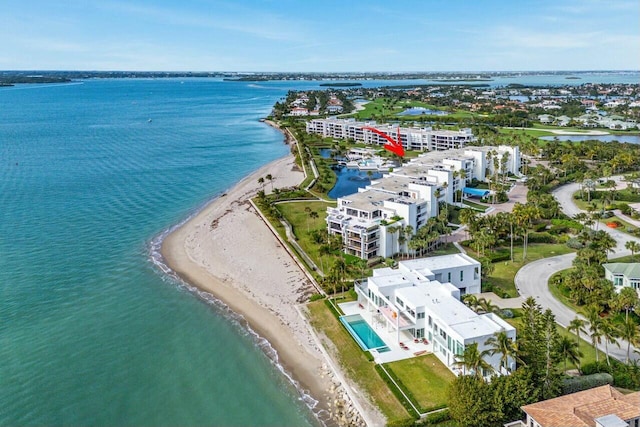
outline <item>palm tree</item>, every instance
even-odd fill
[[[573,332],[576,334],[577,338],[576,342],[579,346],[580,334],[581,332],[586,334],[586,330],[583,328],[586,326],[586,322],[582,319],[581,319],[576,316],[569,324],[567,328],[568,332]]]
[[[327,255],[331,254],[332,250],[331,246],[328,244],[321,244],[319,247],[319,256],[323,273],[325,271],[323,263],[324,256]]]
[[[475,295],[471,294],[467,294],[462,297],[463,302],[471,309],[476,313],[479,306],[479,302],[478,299]]]
[[[566,373],[567,367],[567,360],[577,365],[579,371],[581,370],[580,365],[580,359],[583,355],[579,348],[578,343],[570,339],[566,336],[562,336],[559,341],[557,351],[564,361],[564,370]]]
[[[638,326],[632,318],[626,318],[622,324],[619,330],[619,337],[627,341],[627,351],[626,362],[629,363],[630,357],[630,348],[632,344],[637,346],[640,341],[640,330]]]
[[[273,184],[274,176],[273,178],[272,174],[267,174],[265,178],[266,180],[270,181],[271,185],[271,188],[273,192]]]
[[[489,372],[493,371],[493,367],[483,359],[489,353],[488,349],[481,352],[478,349],[478,343],[473,343],[466,346],[462,355],[456,355],[456,360],[455,365],[463,368],[464,375],[466,375],[467,371],[473,371],[474,375],[479,379],[483,379],[483,372]]]
[[[309,216],[312,220],[315,219],[319,218],[319,216],[318,212],[312,210],[309,212]]]
[[[616,338],[618,338],[619,334],[619,329],[611,317],[608,317],[603,319],[601,326],[602,334],[605,339],[605,350],[606,360],[609,367],[610,363],[608,348],[608,344],[615,344],[619,349],[620,345]]]
[[[311,211],[312,211],[310,207],[308,206],[304,208],[304,210],[308,215],[306,219],[308,230],[309,233],[309,227],[310,229],[309,223],[309,219]]]
[[[482,310],[486,313],[494,313],[498,311],[499,307],[491,302],[490,300],[486,300],[485,298],[481,298],[479,299],[478,300],[478,304],[481,309]]]
[[[265,181],[263,177],[260,177],[258,180],[258,182],[261,186],[262,190],[264,190],[264,183]]]
[[[399,231],[401,228],[401,226],[397,225],[399,226],[393,226],[387,227],[387,232],[391,234],[392,242],[395,240],[395,233]],[[392,243],[391,247],[392,249],[392,256],[397,252],[393,252],[394,250],[394,246],[396,246]]]
[[[635,241],[629,241],[625,243],[625,247],[626,249],[631,251],[631,256],[633,260],[635,253],[640,252],[640,243],[639,243]]]
[[[603,334],[601,324],[602,326],[602,320],[600,316],[600,307],[591,305],[587,309],[587,317],[590,324],[589,327],[589,331],[591,335],[591,341],[593,346],[596,350],[596,364],[600,363],[599,362],[599,353],[597,349],[597,344],[601,344],[601,338]]]
[[[495,355],[497,353],[501,353],[500,364],[501,368],[503,367],[507,372],[511,371],[508,364],[508,358],[516,355],[513,344],[513,340],[509,337],[505,331],[499,331],[485,341],[485,345],[489,347],[488,351],[491,356]]]
[[[346,277],[348,268],[346,264],[345,259],[341,256],[336,259],[331,269],[331,273],[330,274],[333,279],[335,284],[340,283],[342,292],[344,292],[344,281]],[[336,287],[334,284],[334,294]]]
[[[406,225],[402,230],[402,236],[404,241],[406,242],[408,238],[410,238],[413,234],[414,229],[413,228],[411,225]],[[407,256],[408,254],[408,247],[407,249]]]
[[[616,309],[625,311],[625,319],[628,319],[629,312],[632,308],[638,304],[639,300],[638,294],[634,288],[628,287],[623,287],[620,291],[615,298],[614,305]]]

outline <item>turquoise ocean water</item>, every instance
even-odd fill
[[[268,344],[251,334],[233,314],[204,295],[198,295],[166,275],[153,263],[153,254],[163,234],[208,201],[263,164],[288,153],[280,133],[257,121],[268,114],[273,103],[290,89],[318,88],[318,82],[229,83],[214,79],[178,79],[126,80],[91,80],[75,84],[0,88],[0,425],[313,425],[317,423],[304,397],[280,371]],[[366,86],[407,83],[367,81]],[[557,83],[585,83],[581,81],[557,79]],[[638,83],[638,74],[624,79]]]

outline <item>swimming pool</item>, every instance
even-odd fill
[[[359,314],[354,314],[356,315],[342,316],[341,315],[340,320],[363,350],[368,351],[374,349],[378,349],[379,352],[384,352],[386,348],[385,342],[376,334]]]

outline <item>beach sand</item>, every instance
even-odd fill
[[[211,202],[187,222],[167,236],[162,245],[162,254],[168,266],[189,283],[210,293],[224,302],[235,312],[241,314],[257,334],[268,340],[278,353],[279,361],[287,372],[315,399],[319,401],[319,408],[329,410],[333,399],[328,390],[335,390],[335,376],[327,369],[327,364],[307,323],[297,310],[305,310],[300,304],[306,302],[315,289],[309,280],[254,210],[249,201],[262,187],[268,194],[272,186],[280,188],[297,185],[305,178],[290,155],[265,166],[244,179],[224,195]],[[265,179],[263,186],[258,183],[258,178],[273,175],[273,183]]]

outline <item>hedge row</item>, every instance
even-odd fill
[[[564,379],[562,384],[563,394],[575,393],[581,391],[608,384],[611,385],[615,382],[613,376],[608,373],[594,373],[596,374],[587,375],[565,379]]]

